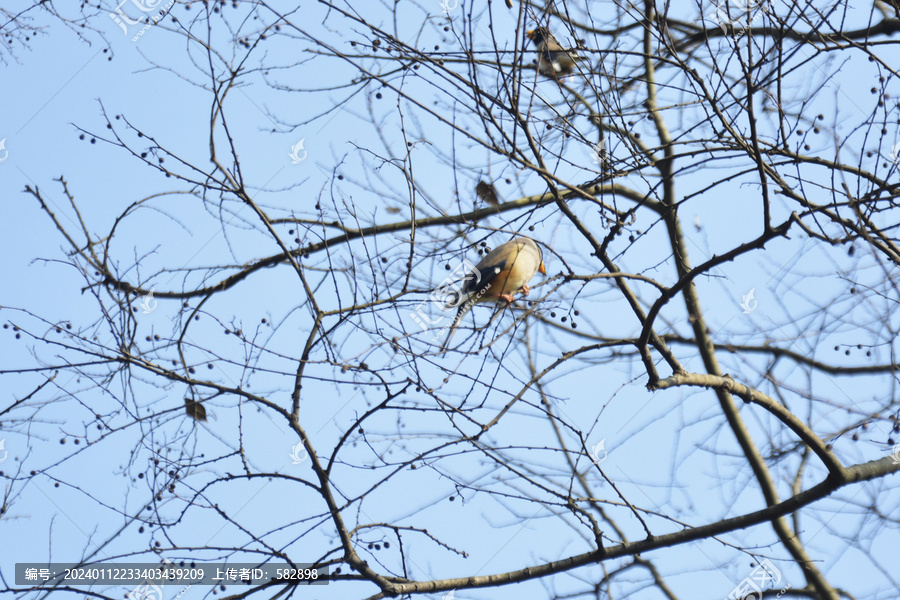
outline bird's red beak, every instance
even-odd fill
[[[538,270],[540,273],[546,275],[546,271],[545,266],[543,262],[541,262],[541,263]]]

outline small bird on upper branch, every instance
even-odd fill
[[[564,77],[572,73],[577,65],[577,61],[583,59],[572,50],[568,50],[562,47],[546,26],[540,26],[533,30],[527,31],[526,35],[538,49],[539,54],[538,63],[538,71],[545,76],[557,78]]]

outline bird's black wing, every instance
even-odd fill
[[[433,293],[446,309],[461,307],[474,296],[479,296],[489,288],[506,266],[507,261],[500,261],[492,260],[492,266],[483,266],[487,257],[462,279],[446,285],[438,287]]]
[[[464,289],[467,294],[472,295],[477,295],[491,287],[501,273],[509,268],[509,260],[504,260],[499,262],[495,262],[488,266],[477,266],[475,271],[467,276]]]

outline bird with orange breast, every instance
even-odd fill
[[[448,336],[440,349],[445,350],[462,319],[476,303],[504,301],[508,304],[513,303],[515,294],[522,291],[526,296],[529,292],[528,282],[539,272],[546,275],[541,248],[531,239],[520,235],[501,245],[486,255],[475,267],[474,271],[467,276],[462,285],[461,289],[454,292],[452,301],[448,303],[448,307],[459,306]]]

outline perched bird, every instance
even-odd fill
[[[203,422],[207,421],[207,413],[206,408],[202,405],[200,401],[197,401],[190,398],[184,398],[185,407],[185,411],[187,415],[196,421]]]
[[[546,274],[540,247],[531,239],[526,237],[516,237],[488,253],[475,267],[474,271],[467,276],[453,301],[447,307],[458,306],[458,311],[445,341],[442,346],[442,350],[446,349],[463,317],[469,312],[475,303],[503,300],[509,304],[514,301],[514,295],[520,291],[527,295],[530,291],[527,284],[537,272]]]
[[[538,63],[538,71],[545,76],[557,78],[564,77],[572,73],[576,66],[576,62],[583,59],[574,52],[563,48],[546,26],[540,26],[535,29],[526,32],[526,36],[531,40],[538,49],[539,54]]]
[[[475,191],[477,196],[486,203],[493,206],[499,205],[499,197],[493,185],[485,182],[486,181],[480,181],[476,186]]]

